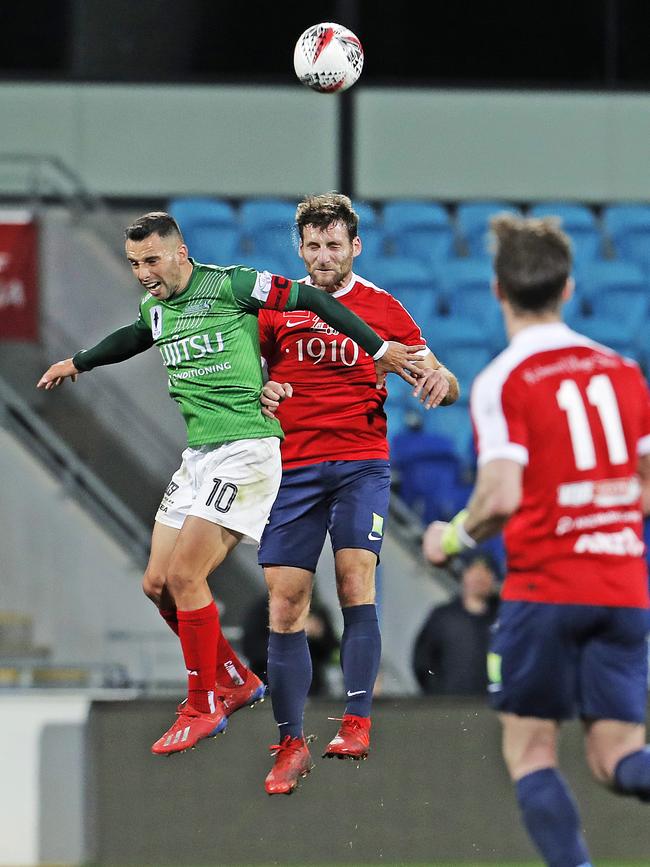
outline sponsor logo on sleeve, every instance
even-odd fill
[[[160,338],[162,334],[163,320],[163,309],[161,305],[154,305],[151,309],[151,329],[154,340]]]

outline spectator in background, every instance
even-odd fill
[[[489,554],[475,554],[465,561],[461,573],[459,594],[449,602],[434,608],[424,623],[415,641],[413,657],[413,671],[423,693],[430,695],[469,695],[484,694],[487,687],[487,656],[491,626],[495,620],[498,604],[497,584],[498,570]]]
[[[314,594],[305,626],[305,630],[312,663],[312,678],[309,692],[309,696],[320,696],[329,694],[327,671],[330,665],[338,662],[339,643],[328,609]],[[265,682],[267,681],[267,661],[269,634],[269,620],[268,597],[264,594],[250,606],[244,618],[242,649],[252,671]]]

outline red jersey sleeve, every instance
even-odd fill
[[[421,330],[404,306],[390,294],[386,293],[384,297],[386,301],[383,326],[381,330],[382,337],[409,345],[416,345],[425,343]]]

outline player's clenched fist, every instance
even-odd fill
[[[37,384],[37,388],[42,388],[49,390],[62,384],[66,378],[70,378],[75,383],[79,371],[74,365],[71,358],[53,364],[44,374],[43,374]]]
[[[275,412],[278,408],[282,400],[292,397],[293,391],[290,383],[281,383],[269,380],[263,387],[260,397],[260,401],[262,405],[262,414],[268,418],[275,418]]]

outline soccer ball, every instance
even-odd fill
[[[331,22],[314,25],[303,32],[296,44],[294,52],[294,68],[297,76],[303,85],[322,93],[330,93],[344,91],[350,87],[358,80],[363,67],[364,55],[361,43],[355,34],[343,26]]]

